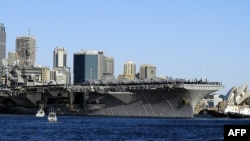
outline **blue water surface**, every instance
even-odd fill
[[[121,117],[109,117],[87,116],[58,116],[58,122],[54,123],[47,122],[47,117],[39,118],[32,115],[0,115],[0,139],[4,141],[20,140],[25,141],[47,141],[51,140],[62,141],[76,141],[80,140],[85,141],[89,140],[94,141],[94,140],[113,141],[152,141],[156,140],[163,141],[216,141],[223,140],[224,134],[223,124],[250,124],[250,119],[240,119],[218,118],[191,118],[185,119],[163,118],[143,118]]]

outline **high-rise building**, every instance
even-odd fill
[[[81,51],[77,53],[74,53],[73,66],[74,83],[83,83],[90,80],[97,80],[98,78],[98,56],[99,52],[98,51],[94,51],[90,50],[92,51]]]
[[[61,84],[71,84],[71,76],[70,67],[67,66],[67,52],[65,48],[63,47],[57,47],[54,49],[53,56],[53,69],[50,74],[51,76],[50,75],[51,80],[55,80],[56,83]]]
[[[111,78],[112,75],[113,77],[113,61],[111,61],[112,59],[108,57],[105,57],[102,51],[97,51],[91,50],[83,51],[83,50],[77,53],[74,53],[73,62],[73,78],[74,83],[83,83],[88,81],[101,80],[106,80]]]
[[[35,65],[36,51],[36,42],[35,37],[31,36],[20,36],[22,37],[17,37],[16,40],[16,47],[17,59],[19,63],[19,65],[24,66],[33,66]]]
[[[6,36],[5,27],[3,23],[0,23],[0,69],[2,66],[2,59],[5,59],[6,55]]]
[[[105,55],[104,60],[104,66],[103,66],[104,68],[103,73],[102,80],[110,80],[114,79],[114,58],[112,57],[106,57]]]
[[[128,62],[124,64],[124,74],[123,74],[125,79],[130,79],[131,80],[135,79],[136,73],[136,64],[134,62],[130,61],[128,61]]]
[[[149,79],[156,78],[156,67],[148,64],[144,64],[140,66],[140,77],[138,78],[143,79]]]
[[[63,48],[58,47],[54,49],[54,55],[53,53],[54,58],[53,65],[54,68],[59,67],[67,67],[67,53],[66,49],[62,47]]]

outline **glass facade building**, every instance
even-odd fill
[[[77,53],[74,53],[73,62],[73,83],[75,84],[84,83],[90,81],[94,81],[98,80],[109,81],[114,79],[114,61],[113,57],[106,57],[103,52],[104,51],[99,51],[89,50],[83,51],[83,50]]]
[[[98,61],[100,56],[98,55],[100,55],[98,51],[82,51],[78,53],[76,53],[74,54],[73,63],[73,67],[74,83],[84,83],[88,81],[98,80],[99,79],[98,74],[99,66],[99,61]]]

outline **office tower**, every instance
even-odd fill
[[[0,67],[1,69],[3,65],[2,64],[2,59],[5,59],[6,55],[6,36],[5,27],[3,23],[0,23]]]
[[[136,71],[136,64],[134,62],[130,61],[128,61],[128,62],[124,64],[124,74],[123,74],[125,79],[135,80],[133,79],[135,79]]]
[[[103,71],[102,80],[104,80],[108,81],[114,79],[114,58],[112,57],[106,57],[105,55],[104,60],[104,64],[103,69],[104,67]]]
[[[67,66],[67,52],[65,48],[63,47],[56,47],[53,52],[53,69],[50,74],[51,74],[51,80],[55,80],[57,84],[71,84],[71,76],[70,67]]]
[[[67,53],[66,49],[62,47],[63,48],[58,47],[54,49],[54,50],[53,57],[54,55],[53,61],[54,59],[53,63],[53,66],[54,68],[59,67],[67,67]]]
[[[156,67],[148,64],[144,64],[140,66],[140,77],[138,78],[143,79],[149,79],[156,78]]]
[[[103,68],[104,62],[104,60],[105,56],[104,56],[102,51],[97,51],[91,50],[83,51],[83,50],[77,53],[74,53],[73,62],[73,78],[74,83],[84,83],[88,81],[101,80],[103,75],[104,67]]]
[[[103,59],[105,59],[104,72],[107,73],[111,74],[112,76],[114,73],[114,58],[112,57],[108,57],[104,56],[106,57]]]
[[[83,83],[92,80],[97,80],[98,70],[98,51],[94,51],[90,50],[92,51],[81,51],[77,53],[74,53],[73,66],[74,83]]]
[[[24,66],[34,66],[35,62],[36,52],[36,42],[35,37],[31,36],[20,36],[22,37],[17,37],[16,40],[16,46],[17,60],[19,60],[19,65]]]

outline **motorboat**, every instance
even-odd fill
[[[36,114],[36,117],[44,117],[45,115],[45,113],[43,109],[39,109]]]
[[[57,116],[55,112],[51,110],[48,115],[48,121],[51,122],[57,122]]]

